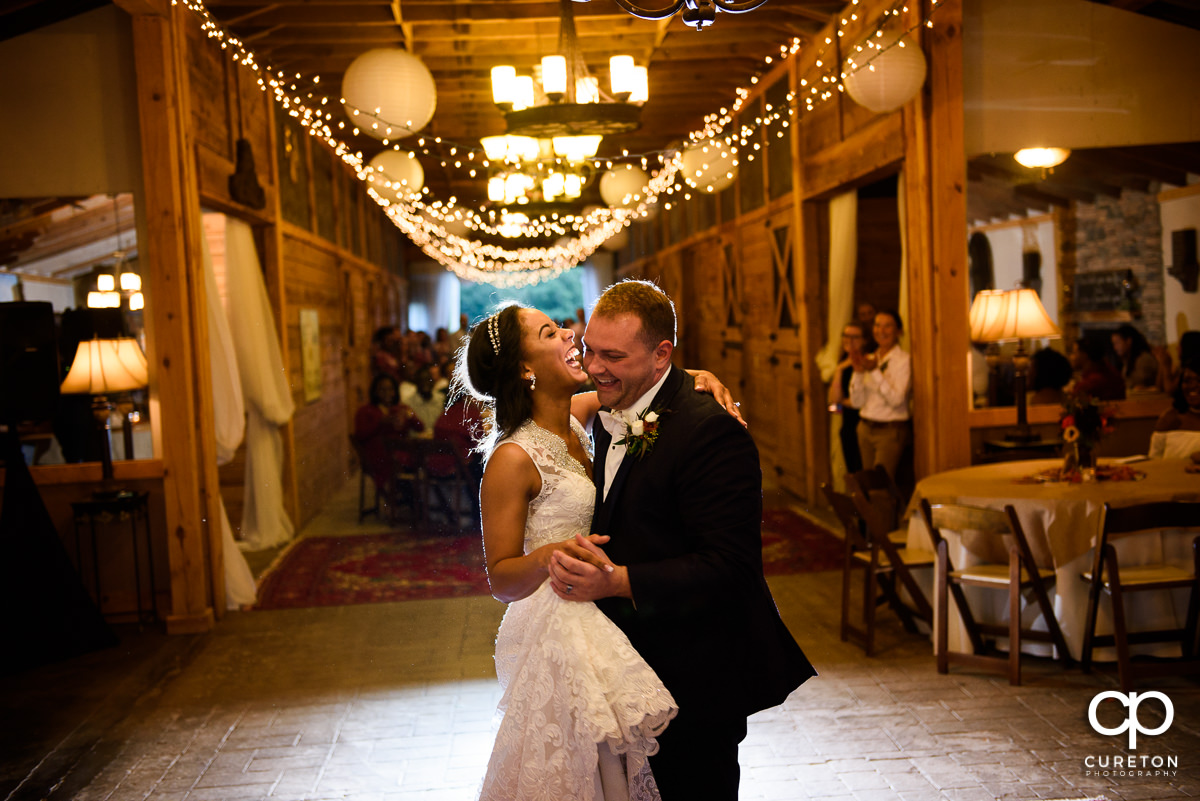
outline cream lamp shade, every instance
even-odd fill
[[[70,369],[61,386],[61,393],[99,395],[136,389],[146,386],[149,382],[147,361],[140,347],[135,339],[124,337],[116,339],[94,339],[80,342]]]
[[[892,32],[871,40],[882,50],[872,56],[864,49],[864,65],[844,78],[845,90],[856,103],[876,113],[886,113],[899,108],[909,102],[921,88],[926,76],[926,62],[920,47]]]
[[[351,122],[364,133],[381,140],[401,139],[421,130],[432,118],[436,105],[436,87],[431,73],[420,59],[404,50],[387,48],[369,50],[355,58],[344,74],[342,88],[342,101]]]
[[[995,325],[1003,306],[1006,290],[983,290],[977,293],[969,311],[970,340],[974,342],[984,342],[991,341],[984,338],[986,333]]]
[[[978,295],[970,316],[972,327],[972,339],[983,342],[996,342],[1035,338],[1060,336],[1061,332],[1050,319],[1042,304],[1036,291],[1030,288],[1021,288],[1002,292],[998,305],[991,295],[982,299],[983,304],[977,316],[974,306],[981,303],[982,292]],[[977,321],[979,325],[979,331],[974,330]]]

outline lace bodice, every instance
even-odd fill
[[[530,420],[499,444],[511,442],[521,446],[530,457],[539,472],[542,482],[541,492],[530,503],[525,532],[524,551],[528,553],[541,546],[566,539],[577,533],[589,533],[595,497],[595,488],[586,468],[569,453],[566,442],[560,437],[546,430]],[[592,450],[590,439],[580,422],[572,416],[571,421],[572,430],[591,458]]]

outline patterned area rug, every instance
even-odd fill
[[[303,538],[290,547],[259,582],[257,609],[277,609],[347,605],[489,594],[479,533],[456,535],[423,534],[404,531],[386,534]],[[763,534],[764,569],[767,575],[812,572],[839,568],[841,561],[841,541],[821,527],[790,510],[767,510],[764,515]]]

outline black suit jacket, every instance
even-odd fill
[[[762,509],[761,470],[756,446],[746,430],[709,395],[695,392],[692,376],[674,366],[650,407],[660,414],[658,439],[650,452],[638,459],[626,453],[607,498],[603,499],[604,465],[612,438],[597,419],[594,429],[597,496],[592,531],[612,537],[604,548],[614,562],[627,566],[634,599],[608,598],[597,604],[627,635],[635,647],[658,674],[682,708],[721,714],[746,715],[777,704],[815,672],[782,622],[763,576],[761,531]]]

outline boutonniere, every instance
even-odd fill
[[[629,455],[639,459],[651,451],[657,439],[661,415],[657,412],[647,409],[632,419],[625,421],[626,433],[624,437],[615,444],[620,445],[625,445]]]

